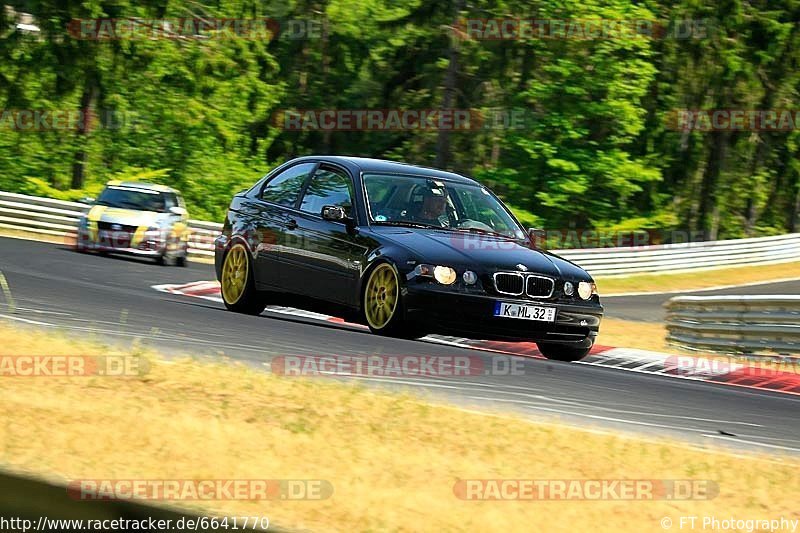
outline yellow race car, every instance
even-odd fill
[[[78,251],[87,252],[116,253],[155,258],[157,263],[185,266],[188,254],[188,215],[183,198],[178,191],[167,186],[138,182],[110,181],[97,199],[92,201],[90,211],[79,220],[76,244]]]

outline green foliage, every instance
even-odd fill
[[[42,30],[40,36],[7,30],[12,22],[3,12],[0,31],[0,110],[91,110],[97,118],[86,127],[19,131],[0,121],[0,189],[70,199],[96,194],[108,179],[137,179],[167,184],[184,191],[192,218],[221,220],[232,194],[248,186],[275,164],[302,154],[325,153],[384,157],[447,168],[476,177],[503,197],[526,226],[562,228],[701,230],[720,238],[797,231],[800,226],[800,172],[798,132],[686,132],[670,130],[668,120],[675,109],[798,109],[800,80],[800,5],[793,1],[694,0],[631,2],[627,0],[502,0],[446,1],[332,0],[173,2],[87,0],[80,3],[39,0],[24,4]],[[280,38],[140,39],[101,41],[75,39],[66,32],[70,19],[91,17],[192,18],[275,18],[285,22]],[[492,40],[468,39],[458,25],[469,19],[505,18],[639,20],[700,23],[708,35],[687,38],[635,36],[594,39],[575,38]],[[282,109],[436,109],[444,107],[478,110],[487,122],[471,131],[287,131],[276,119]],[[305,22],[322,31],[302,40],[288,36],[287,20]]]

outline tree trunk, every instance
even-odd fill
[[[790,230],[789,228],[790,233],[794,233],[800,231],[800,177],[798,177],[797,182],[795,186],[795,197],[794,202],[790,216]]]
[[[714,222],[714,214],[717,207],[717,196],[719,192],[718,183],[726,153],[729,134],[723,131],[715,131],[711,134],[711,143],[708,161],[702,179],[700,191],[700,201],[698,217],[700,229],[709,232],[708,239],[715,240],[717,231]]]
[[[451,33],[450,45],[448,51],[448,65],[444,80],[444,91],[441,109],[446,110],[452,109],[455,99],[456,81],[456,77],[458,70],[459,54],[457,46],[458,44],[458,37]],[[435,166],[441,168],[446,168],[449,162],[450,157],[450,136],[451,132],[447,129],[440,129],[438,133],[436,152]],[[457,27],[459,14],[463,8],[465,0],[457,0],[454,5],[454,11],[452,21],[453,27]]]
[[[75,155],[72,167],[71,189],[80,189],[84,187],[86,174],[86,165],[88,158],[88,154],[86,150],[86,145],[94,118],[93,113],[94,106],[98,93],[98,89],[96,81],[94,77],[88,75],[81,98],[80,110],[82,114],[82,120],[79,122],[77,132],[77,140],[78,148]]]
[[[755,186],[751,190],[747,202],[746,216],[744,230],[745,236],[750,237],[760,214],[760,209],[757,201],[757,197],[759,192]],[[752,163],[750,167],[750,176],[754,176],[759,170],[768,151],[768,137],[763,137],[759,136],[758,143]],[[761,109],[769,109],[769,107],[761,107]]]

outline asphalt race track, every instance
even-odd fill
[[[0,237],[0,270],[8,281],[16,310],[11,316],[6,300],[0,293],[0,319],[12,321],[27,331],[27,326],[63,328],[77,335],[98,338],[110,343],[138,342],[166,353],[187,353],[217,357],[222,354],[268,369],[271,359],[280,355],[466,355],[484,358],[488,369],[494,354],[426,342],[381,338],[352,327],[267,312],[257,318],[231,313],[215,302],[158,292],[151,285],[215,279],[211,265],[190,264],[187,268],[161,267],[149,261],[77,253],[63,246]],[[523,374],[459,377],[357,378],[380,386],[409,388],[463,405],[510,410],[538,419],[555,417],[585,427],[677,437],[696,444],[715,444],[775,453],[800,454],[800,396],[761,391],[594,366],[521,358]],[[670,295],[610,298],[603,301],[609,316],[658,319],[661,305]],[[800,281],[727,290],[742,293],[799,292]]]
[[[689,295],[736,295],[751,294],[755,295],[778,294],[800,294],[800,280],[758,284],[707,291],[661,294],[654,294],[634,296],[616,296],[603,298],[601,293],[602,302],[606,309],[607,316],[628,320],[651,321],[655,322],[664,320],[665,314],[663,304],[672,297],[680,294]],[[713,276],[713,271],[709,271],[709,276]]]

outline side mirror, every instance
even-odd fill
[[[86,196],[88,197],[83,197],[77,200],[78,203],[80,203],[88,205],[92,205],[96,202],[95,198]]]
[[[184,208],[176,206],[174,206],[169,208],[169,212],[174,215],[183,216],[187,215],[187,210]]]
[[[528,236],[532,246],[535,249],[544,249],[546,246],[546,234],[545,230],[537,228],[528,228]]]
[[[323,207],[321,211],[321,215],[324,220],[339,222],[346,223],[349,219],[344,208],[340,206],[335,206],[329,205]]]

